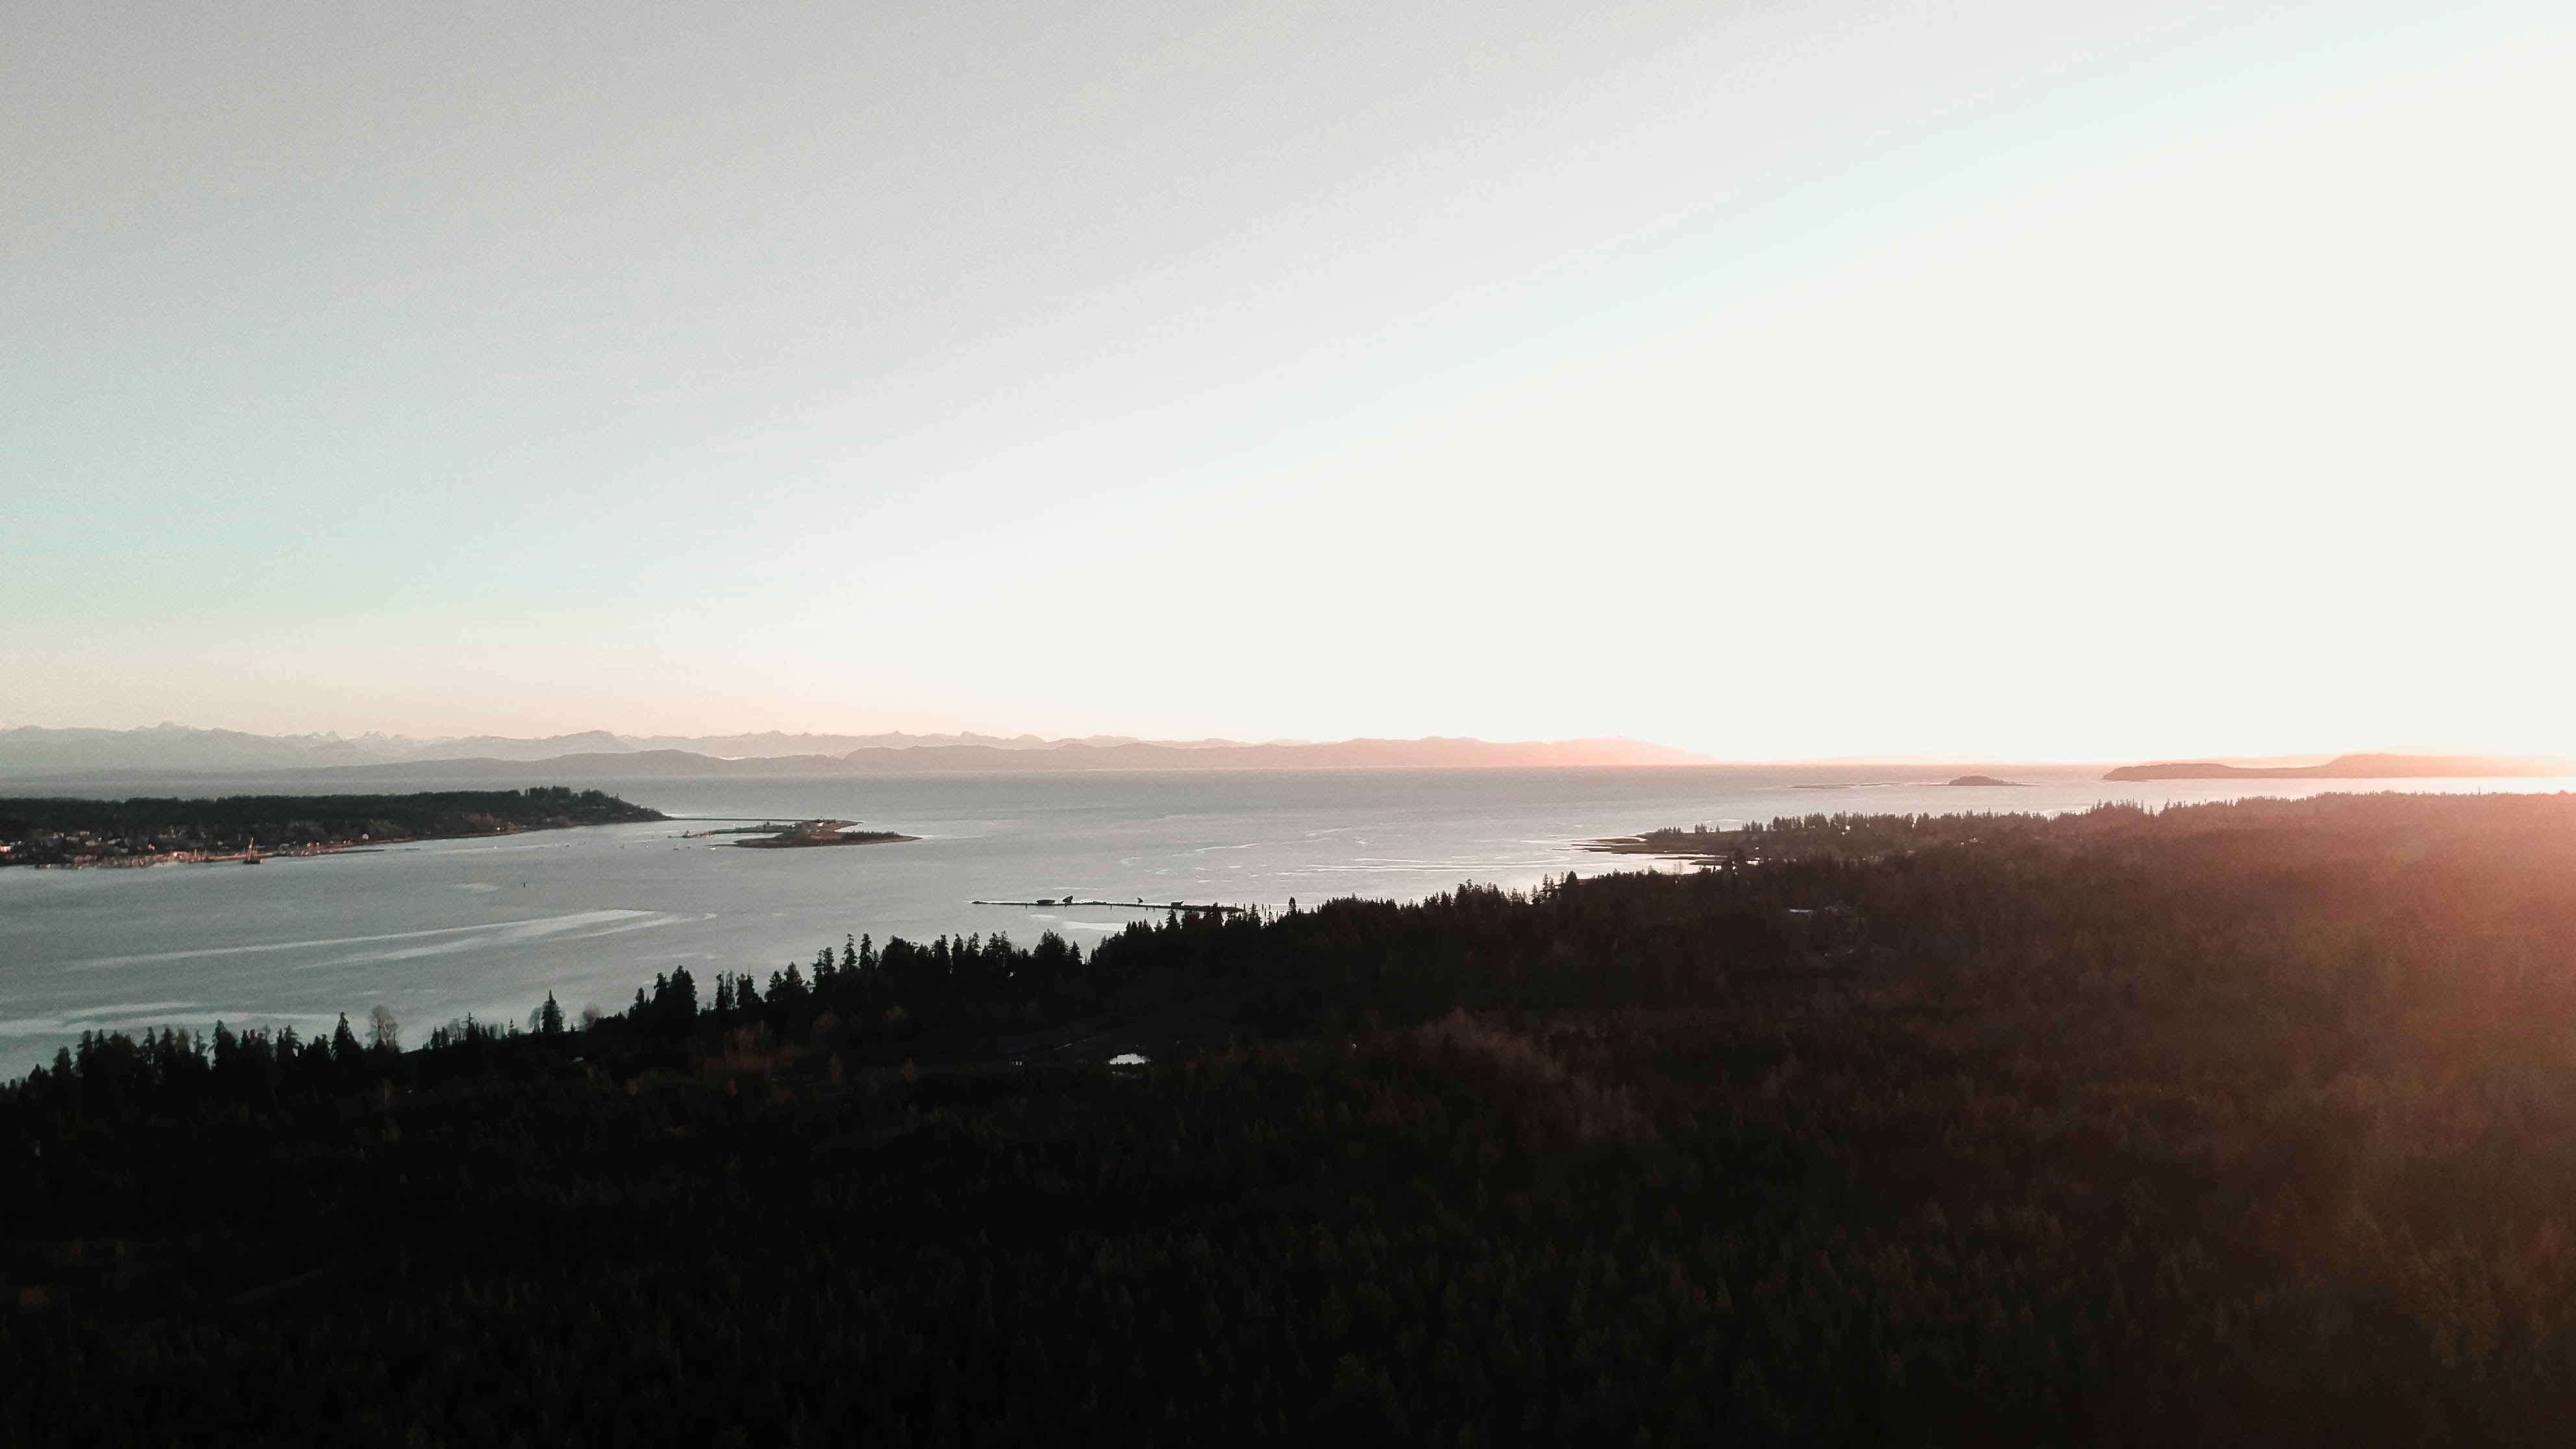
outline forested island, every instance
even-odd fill
[[[315,853],[367,845],[664,819],[661,813],[600,791],[541,786],[520,790],[435,792],[392,795],[247,795],[210,798],[141,798],[121,800],[0,797],[0,865],[144,865],[172,861],[259,860],[268,855]]]
[[[1055,937],[842,942],[766,974],[668,972],[586,1028],[546,1000],[527,1028],[449,1023],[412,1052],[358,1033],[93,1036],[0,1096],[0,1417],[12,1442],[1079,1443],[2551,1445],[2576,1413],[2576,797],[2405,795],[2036,816],[1814,816],[1727,835],[1705,867],[1278,912],[1172,912],[1082,951]]]

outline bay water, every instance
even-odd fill
[[[550,991],[568,1012],[621,1009],[655,975],[686,965],[706,992],[719,970],[766,975],[850,935],[1062,934],[1086,947],[1170,901],[1280,907],[1351,895],[1412,900],[1470,880],[1520,889],[1562,872],[1654,868],[1651,859],[1586,852],[1582,841],[1665,826],[1726,825],[1821,812],[2063,811],[2110,800],[2154,804],[2362,789],[2568,790],[2567,780],[2102,782],[2099,767],[2001,766],[2018,789],[1947,787],[1951,770],[1877,765],[1563,770],[759,776],[587,780],[679,818],[667,822],[411,844],[321,856],[139,869],[0,869],[0,1074],[15,1076],[85,1030],[264,1025],[314,1032],[387,1005],[413,1044],[451,1018],[522,1022]],[[687,836],[714,825],[831,817],[921,837],[917,842],[824,849],[740,850],[733,836]],[[1125,908],[972,905],[1069,896],[1132,903]],[[444,778],[422,788],[504,788],[506,783]]]

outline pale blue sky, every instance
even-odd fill
[[[2576,452],[2567,439],[2576,27],[2543,5],[1745,5],[646,7],[10,7],[0,29],[0,724],[189,724],[357,732],[946,728],[1242,736],[1635,734],[1738,757],[1913,752],[2079,756],[2336,748],[2435,737],[2576,749],[2570,691],[2550,676]]]

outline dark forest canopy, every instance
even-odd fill
[[[2375,796],[2039,817],[1813,817],[1694,869],[1249,916],[1177,912],[1101,943],[846,940],[762,979],[668,973],[587,1030],[546,1004],[528,1029],[459,1024],[404,1053],[354,1027],[313,1042],[230,1032],[92,1038],[0,1099],[0,1422],[11,1441],[502,1442],[2197,1444],[2556,1444],[2576,1401],[2576,797]],[[1048,1058],[1043,1046],[1178,1039],[1143,1071]]]
[[[204,853],[237,853],[253,848],[288,849],[510,833],[518,831],[664,819],[661,813],[600,791],[541,785],[523,790],[429,792],[393,795],[250,795],[207,798],[64,799],[0,797],[0,864],[95,862]]]

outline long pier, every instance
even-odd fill
[[[1079,900],[1072,897],[1023,901],[974,899],[969,904],[979,906],[1034,908],[1092,907],[1154,911],[1175,911],[1187,913],[1237,914],[1246,912],[1249,908],[1241,906],[1213,904],[1196,904],[1179,901],[1164,903],[1147,902],[1140,898],[1127,902],[1103,900]]]

